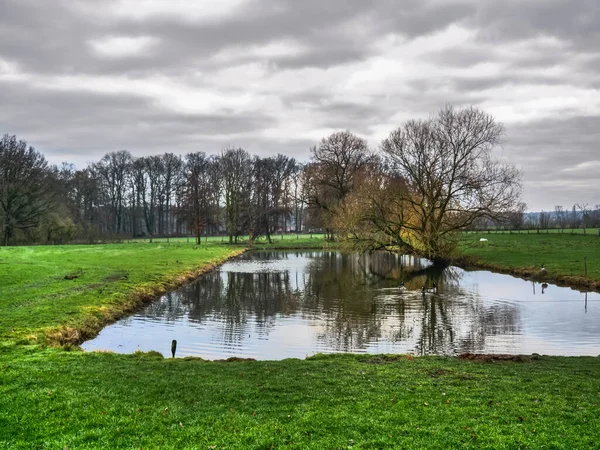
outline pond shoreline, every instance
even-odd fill
[[[600,282],[584,277],[578,277],[562,275],[541,274],[539,269],[530,267],[517,268],[513,267],[509,267],[491,263],[486,263],[477,259],[477,257],[465,256],[452,261],[452,265],[459,267],[466,270],[487,270],[498,273],[511,275],[528,281],[545,282],[554,284],[563,287],[569,287],[584,292],[600,292]]]
[[[144,306],[158,300],[162,296],[196,280],[200,277],[217,269],[226,262],[237,258],[250,250],[246,248],[239,250],[216,262],[199,266],[194,269],[185,271],[164,282],[144,287],[136,287],[132,292],[125,294],[125,299],[117,304],[113,304],[102,309],[100,318],[96,317],[84,319],[82,324],[76,327],[63,325],[49,332],[46,337],[49,346],[76,346],[96,337],[102,329],[124,317],[133,313]]]
[[[270,360],[303,357],[310,354],[335,352],[460,355],[465,352],[481,354],[505,354],[596,355],[600,348],[589,339],[599,333],[589,324],[599,313],[593,308],[587,313],[587,299],[578,291],[555,286],[542,297],[536,297],[536,288],[520,277],[481,270],[466,271],[456,265],[440,271],[422,259],[382,252],[366,255],[325,250],[296,250],[278,251],[270,249],[252,252],[180,289],[102,331],[98,337],[81,345],[85,351],[106,350],[122,353],[157,350],[167,357],[172,339],[179,342],[179,356],[221,360],[230,356]],[[557,323],[569,324],[566,328],[577,332],[560,332]],[[594,293],[589,300],[596,303],[600,298]],[[588,319],[583,326],[584,307]],[[544,294],[545,284],[537,294]],[[400,279],[406,283],[399,288]]]

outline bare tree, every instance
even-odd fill
[[[524,214],[526,210],[526,203],[518,203],[513,210],[507,212],[506,217],[506,222],[511,230],[519,230],[523,227],[524,223]]]
[[[392,246],[401,251],[409,253],[414,251],[413,241],[406,227],[414,223],[406,199],[408,195],[408,187],[404,178],[397,172],[389,170],[382,166],[373,164],[370,169],[363,171],[360,180],[356,187],[345,199],[338,209],[334,222],[335,227],[341,237],[342,244],[354,250],[369,251],[388,248]]]
[[[333,239],[331,224],[336,209],[355,186],[358,175],[373,161],[373,156],[369,149],[366,141],[348,131],[335,133],[323,139],[319,145],[311,150],[312,154],[313,165],[309,167],[311,174],[310,180],[312,184],[309,202],[322,211],[322,219],[330,238]]]
[[[27,230],[38,226],[43,217],[53,208],[53,198],[50,186],[50,173],[44,156],[22,140],[17,140],[16,136],[4,135],[0,142],[0,224],[2,228],[2,244],[6,246],[10,244],[16,230]]]
[[[216,205],[214,196],[215,192],[213,185],[215,182],[213,178],[212,167],[215,161],[202,152],[197,152],[186,155],[184,172],[185,176],[184,191],[184,216],[189,224],[196,237],[196,241],[198,245],[201,243],[201,237],[207,228],[212,216],[214,218],[218,204],[218,196],[217,194]]]
[[[112,152],[107,154],[98,162],[93,166],[102,184],[102,189],[108,199],[109,207],[109,230],[114,233],[121,233],[123,230],[124,221],[125,197],[133,159],[130,153],[124,149],[120,151]]]
[[[538,224],[538,232],[539,234],[539,229],[546,230],[548,230],[550,225],[551,219],[551,217],[549,213],[543,210],[539,213]]]
[[[244,150],[239,148],[237,149],[228,149],[221,155],[220,162],[221,173],[223,178],[223,189],[225,200],[225,221],[230,243],[237,242],[243,228],[243,220],[248,218],[245,214],[250,204],[252,161],[250,155]]]
[[[437,116],[428,120],[410,121],[390,134],[389,138],[383,141],[382,148],[390,163],[407,182],[410,191],[404,200],[409,210],[407,216],[413,218],[404,225],[413,240],[415,250],[435,261],[446,261],[454,247],[455,233],[471,225],[477,218],[484,217],[494,220],[502,219],[519,204],[521,190],[520,181],[521,174],[514,166],[492,159],[491,151],[500,144],[505,129],[493,117],[474,107],[457,110],[448,106],[441,110]],[[405,244],[406,239],[399,238]]]
[[[593,223],[592,227],[600,228],[600,204],[596,204],[592,215]],[[599,233],[600,235],[600,231],[599,229]]]
[[[583,229],[584,235],[586,235],[587,228],[589,224],[590,220],[590,218],[589,203],[579,203],[574,206],[575,209],[575,207],[580,211],[581,215],[581,222]]]
[[[300,233],[303,229],[305,208],[308,201],[308,198],[305,179],[305,173],[303,165],[298,164],[291,179],[291,193],[293,205],[293,222],[296,233]]]
[[[157,230],[157,212],[159,208],[159,200],[162,188],[161,183],[161,176],[163,172],[163,162],[161,156],[152,156],[141,158],[138,163],[140,166],[139,171],[138,188],[141,193],[141,202],[144,214],[144,221],[146,226],[146,230],[149,235],[151,240]]]
[[[167,153],[161,156],[162,162],[162,172],[160,178],[160,182],[161,188],[159,198],[159,234],[171,233],[172,229],[172,221],[173,215],[171,209],[175,193],[182,180],[182,172],[183,164],[181,158],[171,153]]]
[[[561,232],[564,232],[564,229],[567,227],[568,223],[568,219],[567,214],[563,207],[560,205],[556,205],[555,208],[555,212],[556,222],[558,226],[561,230]]]

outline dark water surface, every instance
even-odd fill
[[[319,251],[297,252],[259,252],[249,253],[173,293],[167,295],[133,315],[105,328],[97,338],[81,345],[86,350],[110,350],[120,353],[156,350],[169,357],[172,338],[178,341],[177,356],[196,356],[208,359],[219,359],[233,356],[266,359],[303,358],[318,352],[449,354],[468,352],[487,353],[574,355],[600,355],[600,293],[585,293],[553,285],[548,286],[486,271],[468,272],[452,266],[441,272],[429,268],[425,261],[384,253],[361,256]],[[421,286],[430,287],[435,282],[438,287],[437,292],[422,293]],[[397,288],[401,280],[405,281],[405,290]]]

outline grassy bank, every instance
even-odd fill
[[[462,235],[461,246],[461,253],[470,258],[477,266],[524,276],[536,277],[577,287],[600,289],[600,237],[592,235],[550,234],[469,234]],[[546,274],[542,274],[540,270],[542,263],[547,270]],[[486,242],[480,242],[481,237],[489,240]]]
[[[134,243],[85,246],[58,246],[12,247],[0,249],[0,338],[4,341],[17,341],[23,343],[44,342],[49,339],[63,343],[70,342],[77,343],[99,331],[105,324],[159,295],[180,285],[228,258],[241,252],[242,248],[217,245],[196,246],[185,244],[136,244]]]
[[[523,362],[485,362],[433,357],[422,358],[340,355],[299,360],[247,362],[205,362],[198,360],[166,360],[151,354],[132,355],[90,354],[52,350],[34,351],[23,347],[0,353],[0,449],[59,448],[79,449],[114,448],[208,449],[213,448],[529,448],[597,448],[600,444],[600,379],[600,358],[570,358],[542,357]]]

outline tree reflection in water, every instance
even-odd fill
[[[222,343],[233,346],[243,345],[245,339],[257,333],[259,339],[267,339],[280,318],[294,318],[312,324],[318,349],[306,349],[307,354],[316,351],[367,351],[375,347],[379,351],[412,351],[419,354],[481,351],[491,335],[517,335],[520,329],[519,314],[516,304],[506,303],[484,304],[476,286],[466,289],[461,286],[462,270],[451,267],[440,270],[417,258],[378,252],[368,255],[346,254],[334,252],[256,252],[245,255],[241,261],[224,265],[221,271],[212,272],[149,307],[146,316],[175,320],[184,316],[195,325],[218,322]],[[437,284],[437,292],[423,294],[420,288],[430,286]],[[407,288],[402,291],[397,288],[402,280]]]

